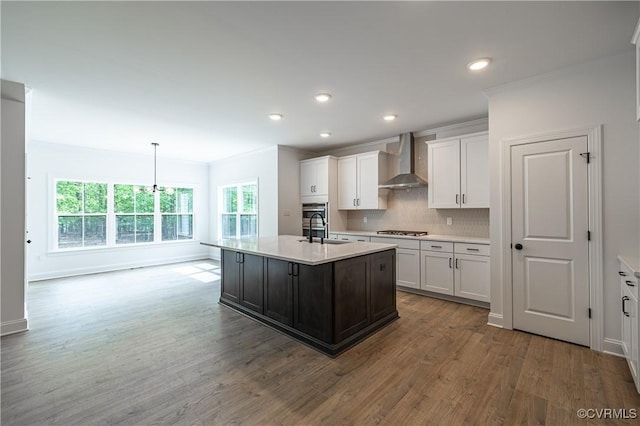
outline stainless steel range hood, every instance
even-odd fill
[[[419,187],[423,187],[427,185],[427,183],[422,177],[415,175],[415,163],[414,138],[412,133],[405,133],[400,135],[399,164],[399,174],[379,186],[382,189],[402,189]]]

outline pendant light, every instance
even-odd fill
[[[174,193],[174,189],[170,187],[160,188],[157,184],[157,148],[160,144],[155,142],[150,144],[154,147],[154,175],[153,186],[148,186],[145,188],[147,192],[154,193],[158,191],[163,191],[170,195]]]

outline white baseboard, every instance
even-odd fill
[[[488,316],[488,320],[487,324],[494,327],[503,328],[503,315],[490,312]]]
[[[189,255],[179,256],[126,263],[106,264],[82,268],[78,268],[54,271],[49,271],[29,275],[28,280],[30,282],[52,279],[106,272],[135,268],[151,266],[155,266],[211,258],[204,254],[191,254]]]
[[[605,338],[603,344],[603,352],[609,354],[619,356],[625,356],[622,348],[622,343],[620,340]]]
[[[0,336],[3,336],[26,331],[28,330],[28,321],[26,318],[22,318],[22,319],[3,322],[0,325]]]

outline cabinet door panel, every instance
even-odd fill
[[[453,253],[446,253],[423,251],[421,255],[422,257],[422,281],[421,289],[444,294],[453,295],[454,291],[453,274],[452,270],[453,264]]]
[[[374,154],[357,156],[357,190],[358,194],[357,199],[357,209],[379,209],[379,190],[378,186],[379,182],[379,169],[378,165],[379,157],[377,153]]]
[[[313,186],[316,185],[317,176],[317,166],[316,162],[311,161],[307,162],[300,162],[300,192],[301,196],[310,196],[315,194],[312,191]]]
[[[292,289],[292,282],[289,273],[289,269],[292,268],[290,262],[269,258],[267,258],[265,269],[265,291],[264,298],[265,302],[264,311],[265,315],[291,327],[293,323],[293,311],[292,306],[293,302]]]
[[[260,313],[263,313],[263,300],[264,280],[263,257],[254,255],[244,254],[243,252],[242,257],[243,260],[241,264],[242,275],[241,283],[242,287],[240,304]]]
[[[371,267],[370,272],[370,291],[371,309],[370,322],[376,321],[395,311],[396,309],[396,289],[394,284],[395,268],[395,255],[393,250],[389,250],[381,253],[372,254],[370,263]]]
[[[460,147],[461,199],[461,208],[489,208],[489,163],[488,152],[489,148],[488,139],[488,135],[483,135],[461,139]]]
[[[332,264],[312,266],[298,264],[295,271],[296,275],[293,279],[293,314],[294,328],[316,338],[328,343],[333,343],[332,326]]]
[[[356,209],[357,191],[356,192],[357,182],[357,164],[356,157],[348,157],[338,159],[338,209],[349,210]]]
[[[221,293],[221,297],[237,303],[239,302],[240,270],[239,264],[237,263],[236,258],[237,253],[229,250],[222,250],[221,257],[222,255],[222,268]]]
[[[397,278],[397,285],[411,288],[420,289],[420,251],[418,250],[396,248]]]
[[[323,158],[316,163],[316,179],[313,195],[327,195],[329,192],[329,162],[328,158]]]
[[[428,173],[429,177],[428,194],[428,208],[460,208],[460,144],[458,139],[453,141],[431,144],[428,145]]]
[[[489,284],[490,278],[489,257],[469,255],[456,255],[455,262],[455,274],[454,279],[456,296],[467,298],[480,301],[489,302]]]
[[[367,326],[369,322],[369,312],[367,287],[369,260],[369,256],[362,256],[354,258],[335,262],[335,336],[338,342],[352,335]]]

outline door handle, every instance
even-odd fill
[[[626,286],[635,287],[635,283],[634,285],[633,281],[631,281],[628,280],[624,282],[628,285]]]
[[[360,206],[360,200],[361,199],[357,198],[357,206]]]
[[[465,198],[465,194],[462,194],[462,204],[465,204],[466,203]]]
[[[292,262],[288,262],[288,274],[290,277],[293,273],[293,264]]]
[[[625,307],[625,302],[626,300],[630,300],[628,296],[624,296],[623,298],[622,296],[622,312],[625,316],[629,317],[630,316],[628,312],[626,312]]]
[[[458,262],[459,259],[457,257],[455,260],[455,268],[458,269],[459,269]]]
[[[518,243],[514,245],[514,248],[517,250],[521,250],[523,249],[523,245],[519,243]]]
[[[452,266],[452,258],[450,257],[448,259],[449,263],[449,267],[451,270]]]
[[[26,241],[27,244],[29,244],[33,241],[29,239],[29,240]]]
[[[356,200],[354,197],[353,201],[353,205],[356,206]]]
[[[293,275],[294,277],[298,277],[299,275],[299,264],[297,263],[293,263]]]
[[[456,204],[459,204],[459,194],[456,194]]]

